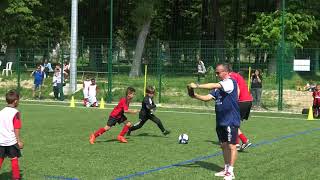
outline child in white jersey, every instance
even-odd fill
[[[91,81],[89,77],[90,76],[86,76],[86,78],[83,82],[83,97],[84,95],[83,104],[85,106],[87,106],[88,102],[89,94],[88,94],[90,83],[91,85]]]
[[[20,180],[21,178],[19,166],[18,159],[21,155],[20,149],[23,149],[23,144],[20,138],[20,132],[21,124],[20,113],[16,108],[19,103],[19,95],[16,90],[9,90],[6,94],[7,107],[3,108],[0,112],[0,170],[3,163],[5,157],[11,158],[12,176],[12,180]]]
[[[86,106],[89,107],[98,107],[98,104],[96,96],[97,94],[97,86],[94,78],[92,78],[91,81],[91,83],[89,87],[88,88],[88,102]]]

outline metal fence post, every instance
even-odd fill
[[[159,89],[158,90],[159,94],[158,99],[159,97],[159,103],[161,103],[161,98],[162,90],[162,86],[161,88],[162,83],[161,79],[162,77],[162,73],[161,68],[162,70],[161,64],[162,66],[162,60],[160,58],[161,54],[159,53],[161,53],[160,50],[161,46],[160,48],[160,41],[158,38],[157,43],[157,72],[159,85]]]
[[[17,60],[17,89],[18,93],[20,93],[21,87],[20,83],[21,79],[21,76],[20,63],[21,54],[20,56],[20,50],[18,47],[17,52],[17,58],[16,56]]]

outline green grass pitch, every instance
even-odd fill
[[[140,172],[149,172],[140,176],[133,176],[132,179],[170,179],[174,180],[217,179],[214,175],[223,165],[223,160],[221,154],[208,158],[201,158],[209,155],[213,155],[220,152],[215,131],[215,117],[213,111],[182,109],[158,109],[156,115],[162,120],[165,127],[173,132],[169,135],[164,137],[153,122],[147,122],[143,128],[132,133],[128,139],[129,143],[122,144],[114,140],[122,128],[119,124],[98,138],[96,144],[90,145],[88,141],[89,134],[98,128],[105,125],[110,109],[76,108],[71,108],[61,105],[32,105],[22,104],[19,108],[22,114],[23,125],[22,138],[26,147],[22,150],[23,156],[20,160],[21,171],[24,179],[28,180],[55,179],[108,180],[120,178]],[[242,124],[242,130],[256,146],[251,147],[244,152],[238,154],[238,159],[235,166],[236,179],[320,179],[319,170],[319,162],[320,152],[318,147],[320,132],[319,125],[320,121],[305,121],[306,117],[301,115],[273,113],[252,113],[249,120]],[[0,180],[10,179],[11,175],[10,161],[6,159],[0,173]],[[188,145],[177,144],[178,136],[183,133],[189,134],[190,140]],[[127,118],[133,122],[137,122],[138,116],[131,115]],[[197,158],[201,159],[180,165],[175,164]]]

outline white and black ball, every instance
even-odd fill
[[[189,138],[187,134],[182,134],[180,135],[179,136],[179,142],[178,140],[179,144],[188,144]]]

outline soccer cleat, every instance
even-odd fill
[[[232,172],[233,173],[227,172],[226,172],[224,176],[224,180],[230,180],[235,179],[234,173]]]
[[[91,134],[89,140],[90,144],[94,144],[95,142],[96,137],[95,136],[94,134]]]
[[[244,151],[244,150],[252,145],[253,144],[249,142],[249,141],[248,139],[247,143],[241,145],[240,151]]]
[[[164,136],[165,134],[165,136],[171,133],[169,130],[165,130],[163,133]]]
[[[127,143],[128,142],[125,137],[119,135],[117,138],[117,140],[121,142],[122,143]]]
[[[241,148],[240,144],[236,144],[236,148],[238,152],[239,150],[240,152]]]
[[[226,172],[227,171],[223,170],[214,174],[216,175],[214,176],[220,177],[224,177],[226,173]]]

